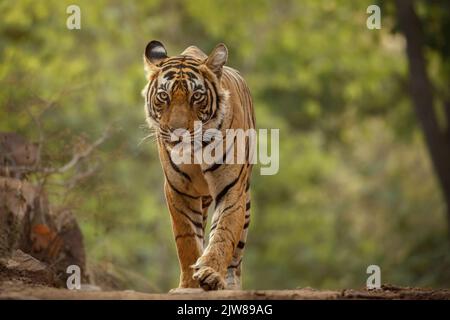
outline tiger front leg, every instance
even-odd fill
[[[227,274],[227,269],[230,264],[244,228],[245,220],[245,174],[244,169],[245,165],[241,165],[240,171],[230,172],[226,175],[234,180],[224,179],[214,187],[215,191],[215,211],[213,221],[211,228],[209,243],[203,254],[197,261],[193,267],[195,271],[193,278],[199,281],[201,287],[206,290],[218,290],[226,288],[225,278]]]
[[[226,279],[227,285],[227,289],[241,290],[241,274],[243,255],[248,233],[248,228],[250,224],[250,217],[251,199],[249,187],[248,183],[246,187],[247,191],[246,192],[245,221],[242,233],[238,244],[235,249],[232,260],[229,266]]]
[[[202,204],[201,198],[191,197],[180,192],[173,187],[166,181],[164,189],[167,203],[171,216],[172,226],[176,244],[178,257],[181,271],[179,285],[178,289],[183,288],[199,288],[199,282],[193,278],[193,271],[192,266],[202,254],[203,250],[203,239],[204,235],[203,224],[203,218],[201,210]]]

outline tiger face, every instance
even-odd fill
[[[158,41],[151,41],[146,47],[144,57],[144,64],[147,71],[148,83],[144,89],[145,109],[148,123],[154,128],[165,143],[172,144],[171,135],[176,129],[185,129],[194,135],[194,125],[196,121],[201,121],[203,130],[214,128],[220,130],[227,107],[226,101],[227,97],[227,92],[223,90],[220,83],[222,72],[222,68],[227,59],[227,49],[223,44],[219,44],[209,56],[196,58],[192,56],[184,55],[169,57],[163,45]]]

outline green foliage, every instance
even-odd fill
[[[50,186],[52,202],[74,208],[83,230],[91,264],[111,262],[119,268],[140,274],[161,291],[177,285],[178,266],[169,218],[163,196],[163,179],[156,148],[150,141],[139,142],[145,137],[143,103],[140,93],[145,83],[142,62],[143,49],[150,39],[160,39],[173,56],[193,43],[208,52],[219,42],[226,42],[230,53],[229,65],[240,70],[249,83],[255,102],[257,122],[259,128],[280,128],[280,172],[274,176],[260,176],[258,166],[253,172],[253,217],[244,265],[244,284],[246,288],[293,288],[300,286],[336,288],[365,286],[367,265],[381,265],[383,281],[406,285],[450,286],[450,257],[445,232],[445,207],[407,96],[404,39],[390,32],[394,24],[393,17],[383,17],[383,29],[376,31],[366,29],[366,9],[371,1],[206,1],[78,1],[82,19],[81,30],[68,30],[66,8],[72,1],[40,1],[23,0],[1,2],[0,41],[0,129],[21,132],[36,139],[37,129],[29,115],[40,113],[50,102],[54,106],[42,116],[46,138],[44,161],[55,166],[70,159],[73,145],[82,140],[94,140],[109,124],[114,123],[114,136],[94,154],[102,169],[63,196],[57,186]],[[429,54],[429,64],[437,70],[446,63],[439,55]],[[430,41],[440,48],[449,45],[431,31]],[[433,79],[443,87],[447,79],[439,72],[432,72]],[[427,19],[436,14],[441,19],[442,12],[429,9]]]

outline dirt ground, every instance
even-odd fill
[[[450,289],[445,289],[433,290],[433,289],[397,287],[389,285],[383,285],[381,289],[368,291],[363,289],[359,290],[348,289],[340,291],[315,290],[310,288],[305,288],[293,290],[258,290],[232,291],[228,290],[212,292],[205,292],[200,289],[181,293],[145,293],[128,290],[122,291],[106,291],[86,290],[72,290],[52,288],[46,286],[27,283],[20,280],[13,280],[0,282],[0,299],[74,299],[78,300],[91,299],[99,300],[104,299],[160,300],[177,299],[189,300],[192,299],[220,299],[253,300],[283,299],[288,300],[319,299],[418,299],[422,300],[441,299],[450,300]]]
[[[253,290],[233,291],[229,290],[206,292],[201,289],[191,289],[168,293],[147,293],[130,290],[119,290],[104,283],[82,285],[80,290],[61,289],[65,284],[47,265],[18,250],[10,259],[0,259],[0,299],[72,299],[76,300],[91,299],[122,299],[145,300],[174,300],[181,299],[185,300],[222,299],[245,300],[272,300],[281,299],[286,300],[321,299],[418,299],[422,300],[441,299],[450,300],[450,289],[410,288],[384,284],[380,289],[368,291],[364,289],[326,290],[316,290],[312,288],[300,288],[293,290]]]

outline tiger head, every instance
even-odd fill
[[[196,47],[189,47],[180,56],[168,57],[166,49],[160,41],[150,41],[144,50],[144,65],[147,74],[148,82],[143,91],[145,99],[145,109],[147,121],[165,143],[171,144],[171,134],[178,129],[188,130],[190,134],[194,134],[194,124],[201,122],[203,131],[212,128],[220,130],[228,107],[227,102],[228,92],[222,88],[221,81],[223,67],[227,60],[228,52],[224,44],[217,45],[208,57]]]

